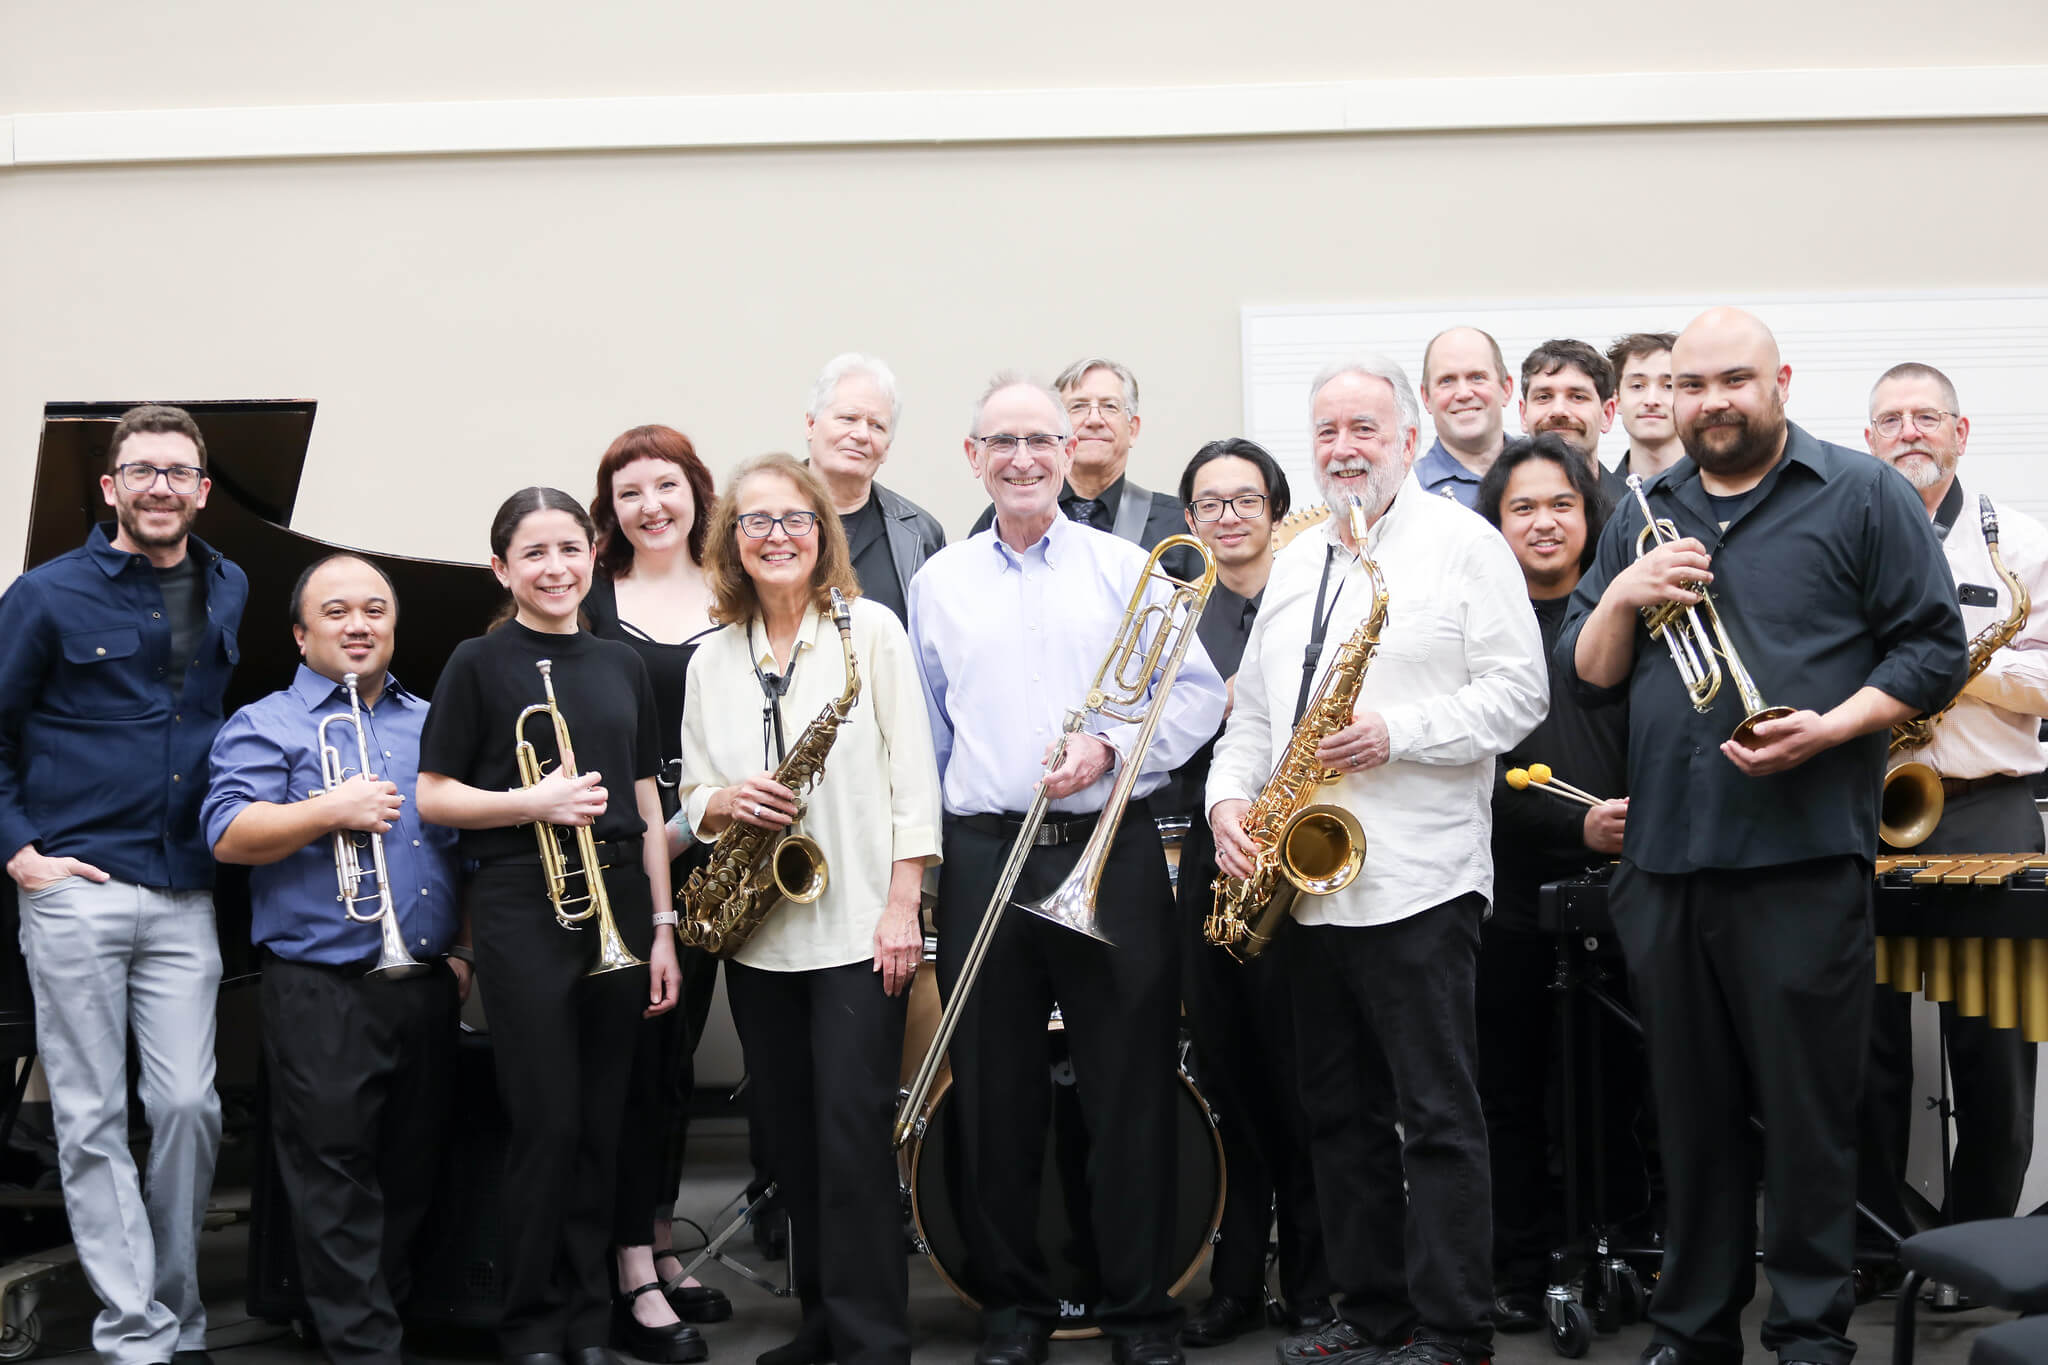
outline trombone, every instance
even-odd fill
[[[1057,890],[1036,902],[1017,902],[1019,908],[1113,947],[1096,923],[1095,903],[1109,850],[1137,780],[1146,753],[1217,576],[1215,558],[1197,538],[1176,534],[1155,545],[1134,587],[1118,632],[1081,705],[1067,712],[1060,737],[1046,763],[1048,771],[1059,766],[1069,739],[1094,715],[1140,727],[1076,865]],[[892,1136],[900,1149],[920,1127],[926,1101],[1008,902],[1051,801],[1041,781],[1002,869],[933,1038],[912,1081],[901,1093]],[[1182,545],[1196,552],[1203,565],[1200,579],[1182,580],[1162,569],[1161,559]],[[1144,599],[1156,578],[1171,588],[1163,601],[1149,603]]]
[[[1792,707],[1767,705],[1738,654],[1704,583],[1696,581],[1684,585],[1701,598],[1697,605],[1668,601],[1642,609],[1649,632],[1665,642],[1697,713],[1707,713],[1722,684],[1724,659],[1745,714],[1732,735],[1736,742],[1752,748],[1757,742],[1753,729],[1760,723],[1793,714]],[[1656,518],[1649,505],[1640,475],[1630,474],[1626,483],[1643,511],[1645,523],[1637,538],[1637,558],[1680,538],[1673,522]]]
[[[378,833],[341,829],[333,835],[339,901],[349,922],[380,925],[381,946],[378,963],[367,974],[396,980],[415,975],[428,969],[407,951],[399,928],[387,871],[382,837]],[[348,716],[337,713],[322,720],[317,730],[324,793],[335,791],[350,775],[342,755],[329,736],[330,726],[347,725],[355,731],[358,764],[354,772],[374,782],[362,719],[357,674],[349,671],[342,678],[351,705]],[[366,840],[371,859],[376,888],[366,891],[360,850]],[[377,908],[373,913],[361,913],[357,907],[374,901]]]
[[[549,899],[559,925],[575,931],[594,916],[599,928],[599,960],[586,975],[594,976],[645,964],[626,947],[618,933],[610,907],[592,825],[579,825],[572,830],[579,868],[567,867],[567,852],[562,843],[566,828],[535,820],[534,826]],[[551,679],[552,660],[536,660],[547,700],[523,708],[515,722],[515,753],[523,786],[530,789],[543,779],[545,766],[525,732],[529,718],[539,715],[549,718],[562,773],[570,777],[578,776],[569,729],[558,707]],[[585,894],[572,897],[569,882],[575,875],[584,878]]]

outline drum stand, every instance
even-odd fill
[[[758,1195],[751,1196],[745,1186],[711,1218],[714,1223],[730,1214],[730,1218],[684,1267],[677,1276],[663,1285],[664,1292],[676,1290],[701,1267],[713,1260],[775,1297],[789,1297],[794,1293],[788,1259],[785,1262],[785,1274],[780,1285],[725,1250],[727,1243],[748,1225],[756,1209],[771,1199],[777,1191],[777,1185],[772,1182]]]

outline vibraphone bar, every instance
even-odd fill
[[[2028,1042],[2048,1041],[2048,856],[1979,854],[1880,858],[1875,866],[1876,981],[1908,994],[1919,991],[1931,1002],[1953,1002],[1959,1015],[1986,1018],[1993,1028],[2019,1028]]]

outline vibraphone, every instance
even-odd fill
[[[1993,1028],[2018,1028],[2028,1042],[2048,1041],[2048,856],[1979,854],[1880,858],[1875,867],[1876,980],[1907,994],[1921,992],[1930,1002],[1953,1003],[1959,1016],[1986,1017]]]

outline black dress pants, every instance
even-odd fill
[[[1553,1175],[1552,1151],[1562,1149],[1552,1118],[1554,1088],[1562,1066],[1563,1041],[1556,1026],[1560,995],[1552,989],[1558,939],[1531,924],[1508,922],[1498,913],[1483,926],[1477,967],[1478,1085],[1488,1133],[1494,1233],[1493,1270],[1498,1292],[1541,1290],[1548,1282],[1549,1252],[1575,1230],[1564,1227],[1562,1196]],[[1645,1105],[1646,1075],[1643,1052],[1635,1037],[1603,1012],[1589,1007],[1580,1012],[1577,1122],[1582,1219],[1593,1215],[1593,1055],[1599,1057],[1601,1137],[1606,1222],[1612,1226],[1647,1212],[1650,1203],[1647,1163],[1637,1130]]]
[[[1668,1202],[1664,1265],[1649,1307],[1654,1341],[1701,1360],[1741,1359],[1740,1312],[1754,1292],[1756,1162],[1748,1123],[1753,1113],[1762,1120],[1763,1266],[1774,1294],[1761,1331],[1762,1345],[1782,1358],[1845,1365],[1855,1350],[1845,1333],[1854,1304],[1850,1281],[1855,1237],[1856,1115],[1870,1018],[1872,868],[1862,857],[1844,855],[1764,868],[1660,876],[1620,862],[1609,901],[1644,1026]]]
[[[897,1171],[891,1135],[909,996],[888,997],[870,959],[840,966],[806,971],[767,971],[729,963],[728,990],[756,1097],[773,1148],[768,1155],[790,1222],[791,1272],[808,1331],[827,1330],[838,1365],[906,1365],[910,1358],[907,1260],[903,1246]]]
[[[1475,969],[1483,898],[1468,893],[1403,919],[1373,926],[1288,925],[1283,942],[1293,994],[1302,1100],[1307,1113],[1317,1195],[1341,1316],[1374,1343],[1398,1345],[1411,1335],[1441,1343],[1474,1360],[1491,1352],[1490,1198],[1486,1133],[1476,1083]]]
[[[1178,892],[1184,946],[1183,991],[1199,1083],[1217,1118],[1227,1174],[1225,1205],[1209,1272],[1212,1291],[1252,1303],[1262,1300],[1268,1239],[1277,1211],[1279,1284],[1283,1299],[1295,1311],[1332,1293],[1297,1077],[1294,1018],[1282,953],[1269,951],[1243,964],[1203,938],[1203,924],[1213,905],[1216,868],[1213,835],[1199,816],[1182,843]]]
[[[382,980],[324,966],[271,959],[265,962],[259,991],[275,1145],[281,1179],[289,1197],[303,1290],[324,1351],[340,1365],[399,1365],[401,1343],[400,1309],[410,1293],[412,1248],[433,1196],[447,1114],[458,1005],[453,975],[444,964],[403,980]]]
[[[476,966],[488,1013],[498,1085],[509,1127],[501,1216],[503,1304],[498,1336],[505,1354],[560,1352],[608,1344],[611,1286],[607,1252],[613,1227],[620,1132],[636,1027],[646,1006],[648,971],[642,966],[589,977],[599,937],[594,922],[575,932],[559,926],[544,895],[537,861],[509,860],[482,867],[468,888]],[[648,882],[633,859],[612,857],[604,877],[621,933],[651,934]]]
[[[1985,1017],[1964,1017],[1950,1001],[1939,1005],[1947,1049],[1956,1135],[1942,1213],[1945,1222],[2013,1216],[2033,1153],[2037,1045],[2026,1041],[2017,1029],[1993,1029]],[[1913,1092],[1912,997],[1887,985],[1873,986],[1873,1023],[1870,1068],[1865,1080],[1860,1127],[1859,1198],[1899,1234],[1913,1232],[1901,1193],[1907,1166],[1911,1118],[1919,1106]],[[1947,799],[1940,824],[1915,853],[2038,853],[2044,851],[2043,829],[2026,780],[2013,779]],[[1879,1250],[1868,1229],[1864,1241]]]
[[[1169,1294],[1175,1273],[1168,1227],[1178,1179],[1175,1135],[1177,1011],[1180,951],[1163,849],[1145,802],[1129,806],[1107,859],[1097,900],[1098,923],[1113,947],[1015,908],[1006,908],[950,1047],[960,1162],[952,1200],[959,1213],[973,1284],[982,1289],[985,1331],[1014,1331],[1022,1318],[1057,1326],[1059,1310],[1038,1236],[1041,1187],[1050,1111],[1047,1026],[1055,1002],[1061,1010],[1089,1143],[1086,1162],[1092,1236],[1102,1283],[1095,1318],[1111,1335],[1177,1330],[1182,1313]],[[948,817],[937,907],[940,994],[949,999],[1012,842]],[[1078,860],[1083,844],[1032,849],[1011,899],[1035,900],[1055,890]]]

